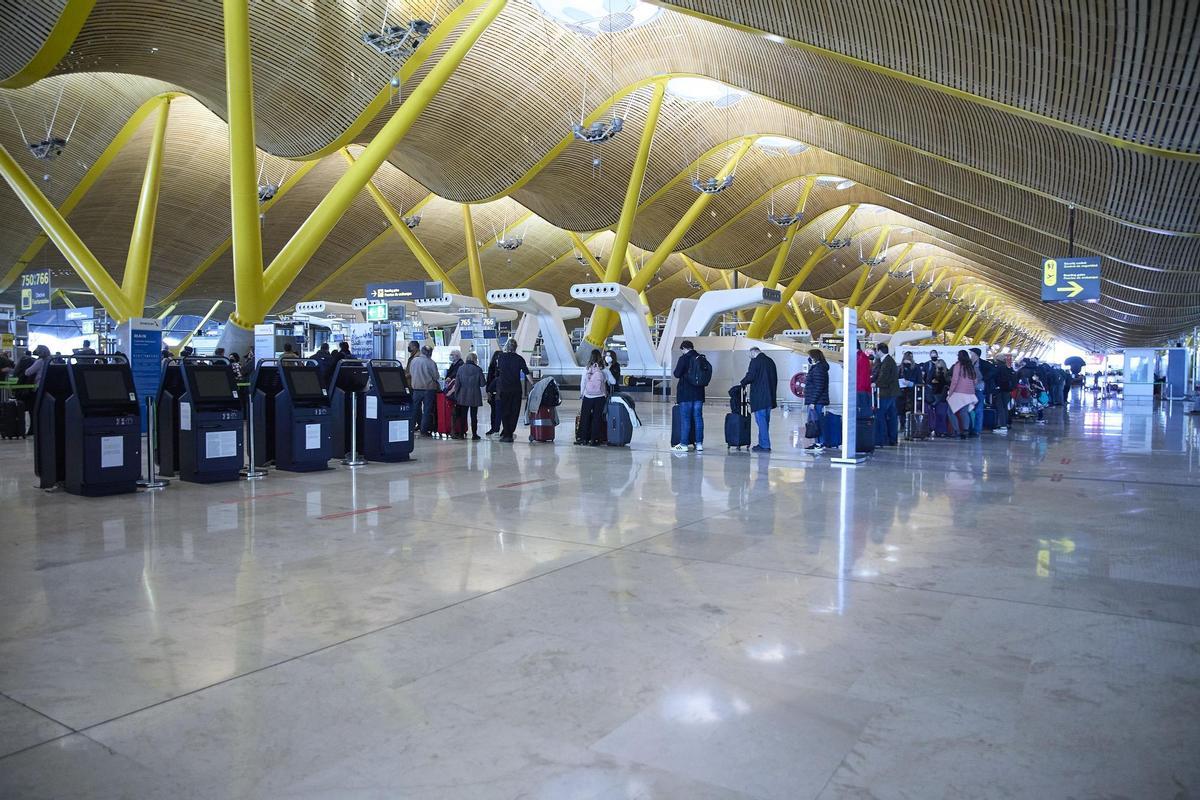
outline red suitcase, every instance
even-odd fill
[[[453,432],[455,403],[442,392],[437,392],[437,398],[436,409],[437,425],[436,429],[439,436],[443,438],[449,438]]]
[[[541,407],[530,416],[530,434],[529,441],[534,442],[553,442],[555,437],[554,408]]]

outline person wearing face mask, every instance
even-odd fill
[[[616,391],[621,384],[621,368],[616,353],[612,350],[606,350],[604,353],[604,368],[608,375],[606,379],[609,389],[610,394]]]
[[[829,365],[822,350],[815,348],[809,351],[809,367],[804,389],[805,403],[808,408],[808,420],[817,423],[813,432],[817,433],[814,442],[804,449],[808,452],[817,454],[823,451],[825,446],[823,433],[824,409],[829,403]]]
[[[877,447],[884,446],[896,446],[898,442],[898,428],[897,399],[900,395],[899,372],[896,362],[889,353],[887,344],[879,343],[876,347],[876,367],[874,377],[874,382],[878,390],[878,407],[876,411],[875,442]]]
[[[931,384],[939,366],[939,356],[937,350],[931,350],[929,354],[929,360],[921,365],[921,370],[924,383],[927,385]]]
[[[899,418],[904,419],[908,412],[922,413],[924,409],[916,409],[915,404],[915,387],[924,381],[921,370],[916,364],[911,351],[906,351],[900,364],[899,377],[902,392],[900,398],[897,411]]]
[[[771,410],[777,406],[776,393],[778,380],[775,362],[756,347],[749,349],[751,357],[747,373],[740,382],[740,386],[750,386],[750,408],[753,413],[758,429],[758,444],[751,448],[753,452],[770,452],[769,423]]]

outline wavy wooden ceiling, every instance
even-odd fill
[[[1195,80],[1196,20],[1169,1],[1120,18],[1107,4],[1071,4],[1051,21],[1014,0],[988,7],[947,3],[901,6],[882,0],[854,0],[830,14],[790,0],[685,0],[647,25],[596,40],[578,36],[541,17],[527,0],[512,0],[377,176],[382,189],[402,211],[424,202],[418,235],[456,282],[467,284],[459,203],[513,196],[475,206],[476,236],[487,241],[504,221],[532,211],[526,244],[512,254],[487,246],[481,253],[488,286],[524,283],[565,296],[570,283],[586,279],[564,230],[597,231],[615,223],[649,95],[646,80],[658,74],[704,74],[750,93],[728,112],[672,99],[662,111],[632,242],[652,250],[696,196],[686,180],[699,155],[701,174],[713,174],[732,150],[721,143],[751,133],[788,135],[813,146],[799,156],[777,157],[753,149],[741,166],[733,188],[718,196],[681,245],[700,264],[765,278],[781,233],[764,218],[773,186],[778,204],[794,203],[802,176],[840,174],[857,182],[849,191],[818,183],[809,200],[805,220],[818,220],[851,202],[879,206],[878,220],[860,211],[847,229],[870,245],[881,218],[911,231],[890,240],[938,248],[1025,313],[1061,335],[1096,347],[1158,341],[1200,322],[1200,184]],[[108,0],[95,6],[55,76],[4,95],[28,129],[62,96],[62,114],[84,108],[67,154],[51,163],[44,189],[59,204],[141,101],[166,90],[186,92],[172,106],[150,298],[168,298],[207,259],[211,265],[180,294],[184,298],[232,298],[230,255],[211,256],[229,234],[220,3]],[[302,159],[350,135],[365,143],[456,34],[450,34],[374,120],[369,105],[386,87],[393,65],[359,42],[359,33],[382,22],[384,2],[259,0],[251,4],[258,142],[270,174],[288,175],[287,159]],[[365,194],[359,198],[283,300],[285,306],[317,291],[337,300],[352,297],[366,280],[419,276],[421,270]],[[120,268],[150,129],[146,124],[69,218],[104,262]],[[1104,256],[1102,304],[1041,306],[1037,299],[1040,258],[1066,253],[1067,201],[1077,203],[1076,250]],[[336,153],[320,163],[264,216],[264,254],[272,256],[345,167]],[[0,0],[0,32],[11,46],[0,59],[0,78],[20,68],[37,49],[63,8],[64,0],[24,3],[15,14]],[[615,96],[627,130],[598,150],[602,169],[593,175],[591,145],[560,146],[585,94],[588,110]],[[0,276],[36,236],[36,227],[8,192],[0,193]],[[679,258],[673,257],[649,293],[657,311],[693,288]],[[449,0],[409,0],[405,8],[450,28],[471,20]],[[854,264],[818,267],[803,287],[844,301],[836,271],[859,268]],[[824,232],[815,224],[800,231],[784,279],[806,259]],[[0,122],[0,141],[14,154],[23,150],[10,116]],[[44,248],[31,266],[66,268],[58,254]],[[889,287],[879,295],[878,307],[900,306],[904,293]],[[795,40],[785,44],[725,22]],[[23,158],[31,175],[46,164]]]

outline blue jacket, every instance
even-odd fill
[[[699,353],[693,350],[683,352],[678,360],[673,373],[674,377],[678,379],[677,388],[677,401],[681,403],[686,402],[703,402],[705,398],[705,388],[692,385],[686,378],[692,359],[699,358]]]
[[[751,359],[748,370],[740,385],[750,387],[750,393],[749,402],[751,411],[768,410],[776,407],[777,371],[774,361],[762,352],[757,356]]]

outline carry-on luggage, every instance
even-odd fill
[[[454,432],[455,425],[454,416],[455,403],[444,393],[439,391],[436,395],[436,434],[443,438],[449,438]]]
[[[14,398],[11,398],[0,404],[0,437],[7,439],[25,438],[26,434],[25,409],[22,402]]]
[[[633,432],[633,426],[629,411],[624,404],[610,400],[607,405],[606,436],[606,443],[610,446],[626,446],[630,444]]]
[[[725,440],[727,447],[739,450],[743,447],[749,447],[751,443],[751,424],[747,406],[745,389],[741,387],[734,387],[738,390],[736,395],[731,393],[731,407],[739,410],[727,413],[725,417]]]
[[[834,414],[830,412],[824,412],[822,422],[822,446],[827,449],[840,448],[842,441],[842,416],[839,414]]]
[[[906,414],[905,427],[905,439],[909,441],[920,441],[928,438],[930,434],[929,421],[929,416],[925,414],[910,411]]]
[[[998,427],[997,418],[997,410],[993,408],[984,407],[983,428],[990,431]]]
[[[857,454],[872,454],[875,448],[876,426],[875,418],[858,418],[856,421],[856,440],[855,445]]]
[[[679,404],[674,404],[672,408],[671,433],[671,446],[673,447],[681,443],[681,408]],[[694,441],[682,442],[686,445],[694,444]]]
[[[530,414],[530,442],[553,442],[555,438],[554,408],[543,405]]]

